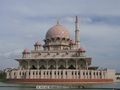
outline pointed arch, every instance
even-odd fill
[[[59,60],[58,63],[58,69],[65,69],[66,65],[66,61],[64,60]]]
[[[38,69],[46,69],[47,67],[47,62],[44,60],[40,60],[39,65],[40,68]]]
[[[27,69],[28,67],[28,62],[24,60],[21,62],[22,69]]]
[[[30,69],[37,69],[37,61],[33,60],[31,60],[30,63]]]
[[[48,68],[51,69],[56,69],[56,61],[51,59],[51,60],[48,61]]]
[[[76,63],[76,61],[72,59],[71,59],[69,60],[68,61],[68,69],[75,69]]]
[[[78,68],[80,69],[84,69],[86,65],[85,60],[83,59],[79,59],[77,65],[78,63]]]

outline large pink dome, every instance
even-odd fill
[[[69,38],[69,33],[67,29],[63,26],[59,24],[56,24],[56,25],[50,28],[46,34],[46,39],[57,38],[57,37],[62,38]]]

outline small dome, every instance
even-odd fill
[[[50,28],[46,34],[46,39],[57,38],[57,37],[62,38],[69,38],[69,33],[67,29],[63,26],[58,23],[56,25]]]
[[[28,48],[25,48],[23,52],[23,54],[27,54],[30,53]]]
[[[83,52],[85,52],[85,49],[81,47],[81,48],[78,49],[78,51]]]
[[[36,46],[41,46],[40,42],[38,41],[33,45]]]
[[[70,40],[70,45],[74,45],[75,43],[75,41],[74,40]]]

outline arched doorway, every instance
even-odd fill
[[[59,60],[58,63],[58,69],[65,69],[66,68],[66,64],[65,60]]]
[[[28,69],[28,62],[24,60],[21,62],[22,69]]]
[[[33,61],[30,61],[30,69],[37,69],[37,62],[35,60],[31,60]]]
[[[49,65],[48,69],[56,69],[56,61],[54,60],[49,60],[48,63],[48,67]]]
[[[46,69],[47,68],[47,64],[45,60],[40,60],[39,65],[39,69]]]
[[[85,69],[86,65],[85,60],[84,59],[80,59],[79,61],[78,59],[77,65],[78,63],[78,68],[81,69]]]
[[[70,60],[68,60],[68,69],[77,69],[75,68],[76,64],[76,61],[72,59]]]

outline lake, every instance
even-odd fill
[[[117,90],[112,88],[120,88],[120,83],[114,83],[110,84],[112,83],[106,84],[90,84],[84,85],[84,89],[80,89],[82,88],[77,86],[72,86],[68,85],[70,86],[60,85],[46,85],[32,84],[17,84],[13,83],[15,84],[10,83],[6,83],[0,82],[0,90],[48,90],[46,89],[55,90],[62,90],[60,89],[69,90]]]

